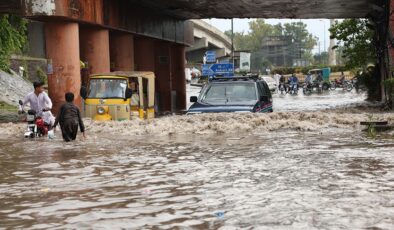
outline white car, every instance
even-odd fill
[[[267,84],[271,92],[275,92],[277,88],[277,82],[272,77],[268,76],[260,76],[260,78],[264,80]]]

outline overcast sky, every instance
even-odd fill
[[[329,45],[329,33],[328,29],[330,24],[328,19],[304,19],[300,20],[306,24],[307,24],[307,28],[310,33],[314,36],[318,37],[321,46],[320,47],[321,51],[323,51],[324,43],[324,38],[326,38],[325,50],[327,50]],[[223,31],[231,29],[231,19],[203,19],[207,22],[214,26]],[[247,33],[249,29],[248,22],[254,19],[234,19],[234,32],[243,32]],[[266,22],[270,24],[293,22],[299,21],[299,19],[265,19]],[[314,54],[319,52],[319,46],[317,45],[314,50]]]

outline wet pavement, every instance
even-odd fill
[[[35,229],[394,229],[394,142],[392,134],[382,135],[374,139],[370,138],[358,128],[351,126],[335,126],[335,120],[331,124],[322,128],[303,130],[283,128],[273,131],[257,128],[248,131],[195,134],[191,132],[184,134],[172,133],[168,135],[128,135],[93,131],[87,140],[68,144],[64,143],[58,138],[54,140],[45,139],[27,140],[17,137],[0,137],[0,228]],[[311,97],[274,96],[275,110],[281,112],[306,109],[316,110],[363,103],[363,96],[339,92]],[[189,94],[197,93],[198,89],[189,89]],[[168,120],[160,118],[163,123]]]

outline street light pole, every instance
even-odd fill
[[[231,41],[232,44],[231,45],[232,60],[233,68],[233,73],[235,69],[234,62],[234,32],[233,23],[233,19],[231,19],[231,32],[232,30],[231,34],[232,32]]]
[[[323,52],[326,52],[326,34],[325,21],[323,20],[318,20],[323,22],[323,26],[324,38],[324,43]],[[323,60],[323,64],[325,64],[325,60]]]
[[[327,51],[326,50],[326,34],[325,21],[323,20],[319,20],[323,22],[323,26],[324,38],[324,43],[323,52]]]

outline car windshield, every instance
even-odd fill
[[[209,85],[201,99],[201,102],[212,104],[219,104],[231,102],[252,101],[257,100],[255,84],[251,83],[243,83],[231,84],[221,83],[219,84],[213,84]]]
[[[91,79],[90,81],[88,98],[125,98],[125,93],[127,85],[127,81],[123,79]]]

